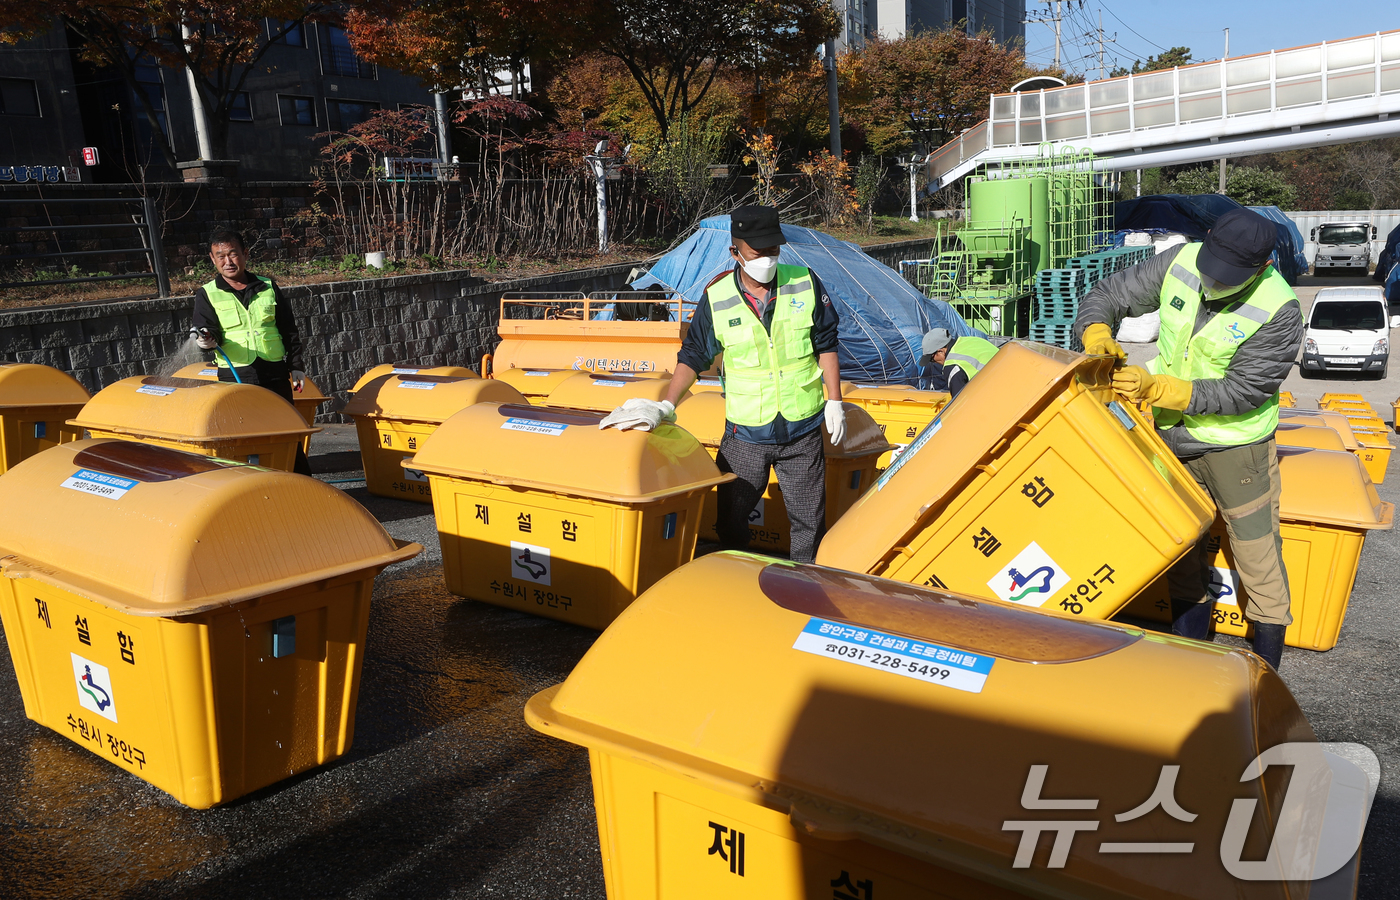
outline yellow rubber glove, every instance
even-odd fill
[[[1084,329],[1082,340],[1087,355],[1114,356],[1125,361],[1128,355],[1114,338],[1111,330],[1107,324],[1096,323],[1088,326]]]
[[[1166,375],[1154,374],[1139,366],[1128,366],[1113,371],[1113,387],[1134,401],[1148,401],[1153,407],[1183,411],[1189,406],[1192,394],[1192,385],[1190,381]]]

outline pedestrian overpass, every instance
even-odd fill
[[[1091,151],[1094,170],[1112,171],[1182,164],[1400,135],[1400,30],[1372,35],[1037,91],[991,95],[988,117],[933,153],[928,160],[929,192],[944,187],[986,163],[1011,162],[1075,151]]]

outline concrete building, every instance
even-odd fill
[[[147,180],[180,180],[181,174],[170,169],[155,141],[167,142],[179,162],[199,158],[188,80],[184,71],[153,64],[138,66],[137,83],[155,111],[155,128],[123,79],[116,72],[92,66],[79,57],[79,39],[59,26],[40,38],[0,50],[0,183],[27,180],[23,177],[38,171],[63,172],[57,179],[126,183],[139,177],[144,166]],[[432,105],[433,98],[416,79],[357,59],[341,29],[321,23],[309,23],[288,33],[272,46],[249,77],[230,117],[227,156],[239,161],[239,177],[245,180],[309,180],[325,140],[313,137],[324,131],[343,131],[378,110]],[[96,147],[98,165],[84,165],[84,147]],[[267,20],[270,36],[281,27]]]
[[[872,35],[877,33],[888,39],[895,39],[922,31],[948,27],[963,21],[971,34],[988,31],[999,44],[1024,43],[1026,0],[865,0],[867,33]]]

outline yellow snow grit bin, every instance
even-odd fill
[[[387,375],[417,375],[462,378],[472,378],[479,377],[477,373],[468,368],[453,366],[420,367],[397,364],[382,364],[373,367],[365,372],[355,384],[351,392],[356,392],[377,378]]]
[[[1350,401],[1352,402],[1367,403],[1364,396],[1359,393],[1335,392],[1324,392],[1319,399],[1319,406],[1325,403]]]
[[[493,372],[489,377],[509,384],[515,388],[533,405],[545,405],[547,396],[565,380],[571,378],[582,370],[565,369],[522,368],[509,368]]]
[[[1269,766],[1261,777],[1240,778],[1264,749],[1292,741],[1310,762],[1328,762],[1292,694],[1267,664],[1247,652],[1104,623],[1059,617],[869,576],[723,551],[702,557],[656,584],[610,627],[563,682],[537,694],[526,704],[525,719],[536,731],[589,749],[607,895],[614,900],[717,896],[733,900],[986,900],[990,898],[1294,898],[1282,882],[1236,880],[1221,862],[1221,838],[1236,798],[1255,802],[1258,856],[1272,839],[1282,803],[1283,767]],[[1192,856],[1126,850],[1148,842],[1194,845]],[[1053,821],[1070,828],[1051,839],[1040,829]]]
[[[670,375],[633,374],[579,371],[560,381],[545,398],[543,406],[611,412],[629,399],[640,398],[659,402],[665,399],[671,385]],[[681,396],[681,401],[690,396],[688,391]]]
[[[536,407],[525,404],[480,403],[454,414],[428,439],[411,463],[429,477],[447,588],[453,594],[602,630],[646,588],[693,557],[704,493],[735,476],[721,473],[693,436],[671,424],[650,431],[600,429],[601,412]]]
[[[0,365],[0,475],[27,458],[51,447],[81,438],[81,429],[66,424],[91,398],[86,389],[72,376],[55,368],[42,365],[17,363]]]
[[[1306,425],[1295,422],[1281,422],[1276,430],[1275,441],[1279,447],[1287,446],[1329,450],[1347,453],[1348,449],[1340,434],[1334,429],[1321,425]]]
[[[1296,402],[1293,394],[1289,391],[1279,391],[1279,406],[1285,408],[1291,408],[1295,406]]]
[[[215,381],[154,376],[136,376],[118,381],[97,393],[68,424],[86,429],[92,438],[107,437],[138,441],[218,458],[287,471],[294,468],[296,449],[303,439],[321,429],[309,426],[294,407],[276,394],[257,386]]]
[[[889,466],[893,457],[912,441],[923,428],[933,420],[950,399],[950,393],[921,390],[905,385],[876,385],[855,383],[850,389],[843,388],[842,399],[861,407],[876,421],[885,437],[892,445],[892,449],[880,457],[876,467],[882,470]]]
[[[854,404],[846,403],[845,407],[847,424],[846,436],[840,446],[832,445],[825,424],[821,424],[825,462],[825,514],[828,527],[841,517],[874,482],[877,472],[877,461],[890,447],[873,418]],[[791,545],[791,525],[775,470],[770,470],[768,486],[749,518],[750,546],[768,552],[789,552]],[[717,456],[726,421],[723,394],[709,392],[692,396],[677,407],[677,424],[696,437],[713,459]],[[705,495],[699,535],[704,540],[717,541],[717,487]]]
[[[343,755],[350,748],[373,581],[378,570],[421,552],[418,544],[399,544],[353,499],[311,478],[128,441],[84,440],[49,449],[0,477],[0,508],[28,510],[25,516],[0,516],[0,613],[27,716],[197,809],[218,805]]]
[[[527,369],[584,370],[627,373],[672,372],[683,339],[689,328],[690,311],[682,296],[669,292],[654,300],[611,292],[605,296],[587,297],[581,294],[506,294],[501,298],[498,325],[499,344],[483,363],[483,374],[498,374],[512,368]],[[642,302],[665,312],[665,320],[627,320],[616,316],[619,298],[626,302]]]
[[[293,392],[293,405],[309,426],[315,426],[315,416],[320,405],[329,399],[308,375],[304,380],[302,392]],[[174,373],[174,377],[213,381],[219,380],[217,367],[211,364],[196,363],[182,368]],[[303,452],[309,453],[310,435],[308,434],[302,441]]]
[[[1152,424],[1110,388],[1113,361],[1032,342],[1009,342],[917,438],[823,539],[817,563],[1095,619],[1107,619],[1175,562],[1207,531],[1216,506],[1156,434]]]
[[[457,412],[476,403],[488,401],[515,403],[525,402],[519,392],[504,382],[475,377],[411,374],[383,374],[363,385],[351,398],[342,412],[354,419],[369,493],[425,503],[431,502],[430,483],[423,473],[406,465],[443,422]]]
[[[1368,433],[1357,434],[1351,421],[1341,412],[1330,410],[1289,409],[1280,411],[1280,426],[1291,423],[1315,426],[1322,425],[1332,428],[1340,434],[1345,448],[1360,460],[1375,484],[1383,483],[1390,456],[1390,446],[1387,440],[1382,443],[1376,436]],[[1366,438],[1366,444],[1362,442],[1361,437]]]
[[[1357,572],[1361,551],[1368,532],[1392,530],[1394,505],[1380,500],[1376,488],[1356,458],[1344,452],[1292,447],[1278,448],[1282,488],[1280,515],[1284,562],[1289,582],[1293,620],[1285,632],[1286,645],[1322,652],[1336,645]],[[1244,615],[1247,593],[1239,582],[1222,523],[1217,521],[1209,538],[1212,547],[1216,601],[1214,617],[1216,631],[1244,636],[1253,632]]]

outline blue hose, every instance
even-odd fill
[[[235,382],[241,384],[241,379],[231,361],[224,351],[219,347],[216,346],[216,350],[228,365],[233,376]]]

